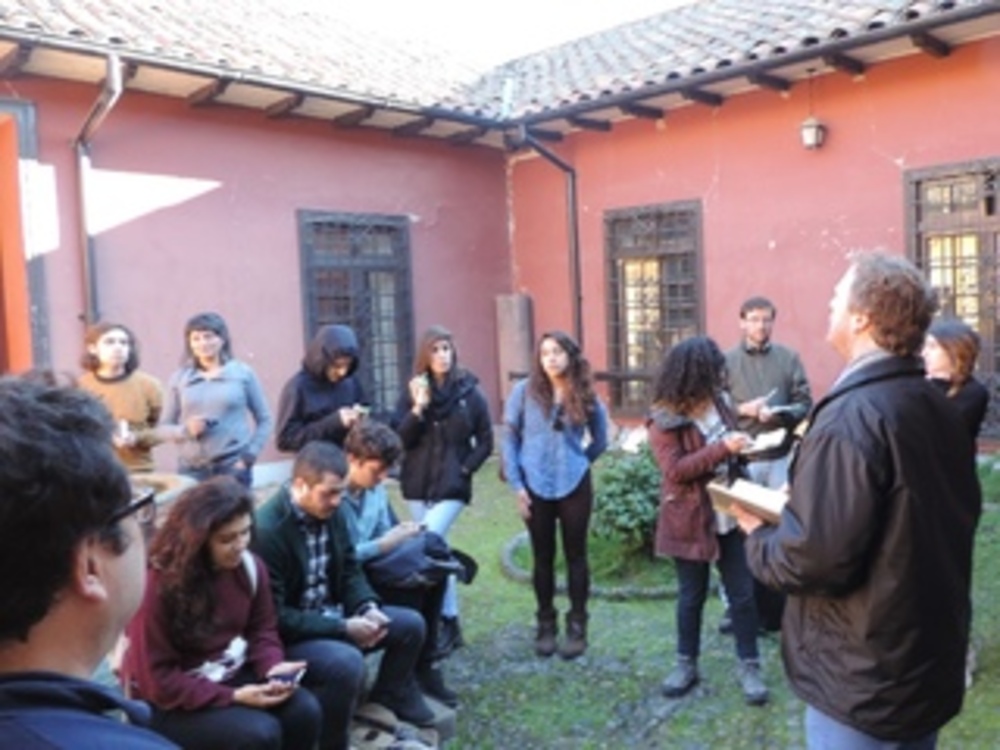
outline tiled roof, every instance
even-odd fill
[[[376,102],[395,102],[427,107],[450,95],[460,83],[473,78],[475,72],[435,46],[415,41],[401,44],[396,40],[379,37],[337,18],[333,0],[329,11],[309,12],[276,0],[0,0],[0,28],[38,34],[43,40],[55,38],[91,43],[127,54],[131,52],[185,65],[200,64],[234,74],[245,72],[346,93]]]
[[[459,108],[501,118],[519,117],[624,92],[636,91],[672,80],[679,81],[709,71],[771,60],[777,62],[791,53],[924,18],[979,6],[1000,7],[995,0],[704,0],[629,23],[503,64],[492,70],[464,92]]]
[[[334,0],[322,11],[299,10],[279,0],[0,0],[0,37],[31,37],[40,43],[118,51],[125,60],[131,55],[167,67],[197,68],[210,75],[263,78],[280,86],[308,88],[311,94],[349,99],[381,107],[440,108],[457,116],[514,122],[577,104],[633,93],[636,97],[672,81],[696,80],[707,72],[731,70],[734,77],[749,66],[772,60],[776,65],[798,53],[899,28],[901,34],[912,20],[956,17],[976,9],[1000,14],[1000,0],[704,0],[610,29],[503,64],[486,72],[477,72],[430,44],[415,42],[401,44],[338,20]]]

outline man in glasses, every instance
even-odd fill
[[[132,724],[144,723],[150,713],[145,704],[125,700],[118,694],[87,679],[112,647],[141,600],[144,586],[145,548],[139,520],[154,508],[151,493],[134,499],[126,472],[116,457],[112,443],[113,423],[105,408],[91,396],[77,389],[54,386],[39,379],[7,377],[0,379],[0,701],[0,749],[125,747],[138,750],[175,748],[169,741],[107,713],[121,711]]]

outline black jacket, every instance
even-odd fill
[[[307,349],[300,371],[287,382],[280,395],[276,426],[276,446],[282,452],[296,452],[311,440],[326,440],[342,447],[348,428],[341,422],[338,412],[340,408],[367,403],[360,383],[355,374],[358,364],[358,342],[354,332],[349,326],[329,325],[319,329]],[[327,378],[326,371],[337,357],[351,357],[352,364],[346,377],[334,383]]]
[[[110,689],[91,682],[49,672],[23,672],[0,675],[0,750],[71,750],[103,750],[114,747],[132,750],[177,750],[177,746],[165,738],[135,724],[148,724],[151,709],[143,702],[127,700]],[[132,724],[123,723],[108,712],[121,709]]]
[[[817,404],[790,471],[791,495],[779,525],[759,528],[745,542],[751,572],[765,584],[789,593],[783,624],[783,657],[791,687],[802,700],[837,720],[883,740],[911,740],[938,729],[959,712],[964,694],[964,670],[970,623],[970,593],[973,539],[981,508],[973,445],[957,412],[938,389],[925,379],[921,363],[916,359],[890,356],[860,365]]]
[[[432,401],[420,418],[413,414],[409,387],[405,388],[398,402],[393,423],[402,440],[405,450],[400,479],[404,498],[426,500],[455,499],[470,502],[472,475],[493,452],[493,432],[487,402],[478,388],[476,377],[466,371],[458,371],[439,389],[435,383],[432,387]]]

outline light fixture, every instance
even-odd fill
[[[807,149],[817,149],[821,147],[825,139],[826,131],[826,126],[814,116],[810,116],[801,123],[800,132],[803,146]]]
[[[803,146],[809,150],[814,150],[819,148],[824,144],[827,128],[813,113],[813,71],[809,68],[807,75],[808,116],[802,123],[800,127],[800,134]]]

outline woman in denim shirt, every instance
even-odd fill
[[[529,531],[533,556],[533,583],[538,610],[535,652],[545,658],[556,652],[557,613],[554,607],[555,580],[554,569],[556,524],[560,525],[567,570],[570,610],[566,617],[566,639],[558,651],[564,659],[579,657],[587,647],[587,601],[589,594],[589,570],[587,556],[587,538],[593,498],[590,465],[607,448],[607,412],[592,389],[589,364],[575,341],[563,332],[548,332],[540,337],[529,378],[516,384],[506,402],[502,448],[503,467],[508,484],[517,495],[518,511]]]

